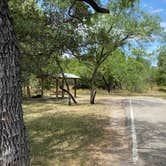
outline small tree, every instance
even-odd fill
[[[159,52],[158,61],[158,72],[157,81],[159,85],[164,85],[165,87],[166,83],[166,51],[165,47],[162,47],[161,50],[160,54]]]
[[[158,19],[139,10],[137,6],[128,6],[124,7],[123,4],[111,3],[110,6],[110,11],[111,11],[110,15],[101,15],[97,14],[93,16],[88,24],[81,24],[78,30],[78,35],[80,35],[82,39],[82,44],[78,45],[76,50],[71,50],[73,55],[79,59],[88,66],[91,71],[91,75],[90,80],[91,84],[90,93],[90,104],[94,104],[96,92],[95,84],[98,71],[100,67],[114,51],[126,45],[130,40],[135,41],[147,41],[151,38],[153,33],[157,32],[160,28],[159,21]]]

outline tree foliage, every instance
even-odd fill
[[[82,76],[86,81],[86,87],[91,87],[91,95],[93,95],[98,84],[96,80],[101,80],[103,76],[99,77],[100,69],[102,65],[111,56],[115,57],[111,60],[116,64],[114,68],[119,68],[119,72],[124,68],[131,66],[135,65],[136,69],[132,68],[133,72],[128,71],[129,75],[122,75],[118,77],[126,77],[129,83],[133,80],[131,76],[141,68],[140,65],[146,63],[143,57],[146,56],[146,52],[141,52],[142,50],[137,49],[133,50],[133,57],[128,59],[121,67],[116,61],[117,57],[124,59],[126,55],[123,55],[123,58],[119,56],[113,56],[114,52],[120,48],[126,47],[129,42],[131,46],[135,42],[148,42],[153,40],[153,35],[158,33],[160,29],[159,19],[150,15],[140,10],[138,0],[126,0],[110,1],[107,5],[109,10],[109,14],[94,13],[89,7],[90,4],[97,12],[99,10],[108,11],[103,8],[101,8],[100,1],[89,1],[87,0],[80,2],[80,0],[76,1],[72,1],[68,0],[64,1],[56,0],[43,0],[38,3],[34,0],[30,0],[20,3],[20,0],[12,0],[11,2],[12,15],[14,19],[15,26],[21,49],[22,55],[21,59],[23,80],[29,84],[29,79],[31,75],[58,74],[60,71],[56,64],[56,60],[61,61],[64,71],[68,71]],[[134,84],[140,84],[133,81],[131,86],[126,85],[126,88],[135,90],[138,88],[133,88]],[[116,86],[121,87],[122,82],[120,78],[116,78]],[[66,61],[62,59],[64,55],[67,55]],[[110,80],[114,79],[111,72],[110,76]],[[66,66],[67,61],[69,61],[69,67]],[[72,65],[78,65],[76,69]],[[135,77],[136,80],[141,80],[141,78],[139,79]],[[110,70],[109,67],[107,73]]]
[[[161,50],[160,54],[159,52],[158,61],[158,72],[157,81],[159,85],[163,85],[166,86],[166,51],[165,47],[162,47]]]

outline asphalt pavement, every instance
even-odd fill
[[[131,135],[132,143],[131,154],[132,152],[132,161],[134,162],[130,163],[130,165],[139,166],[166,166],[166,100],[160,98],[152,97],[146,97],[142,96],[144,97],[128,97],[123,100],[124,104],[125,104],[126,116],[126,125],[130,131]]]

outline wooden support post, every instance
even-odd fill
[[[56,97],[58,100],[58,96],[59,86],[59,81],[60,80],[56,79]]]
[[[62,79],[62,88],[64,88],[64,79]],[[64,97],[64,91],[62,89],[62,100]]]
[[[31,97],[31,93],[29,85],[27,85],[27,97]]]
[[[77,96],[76,92],[77,88],[76,85],[77,87],[77,79],[74,79],[74,95],[75,99]]]
[[[43,98],[44,92],[44,78],[42,76],[41,81],[41,95]]]
[[[23,95],[27,96],[25,95],[27,95],[26,90],[26,86],[24,82],[22,90]]]

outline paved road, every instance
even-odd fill
[[[130,118],[129,129],[132,125],[131,131],[131,135],[137,134],[134,136],[132,136],[134,145],[133,146],[134,160],[137,160],[136,164],[132,164],[130,165],[143,166],[166,166],[166,100],[158,98],[150,97],[133,97],[129,98],[126,98],[124,101],[127,114]],[[131,119],[131,110],[133,113],[133,122]],[[138,156],[138,161],[137,159]]]

